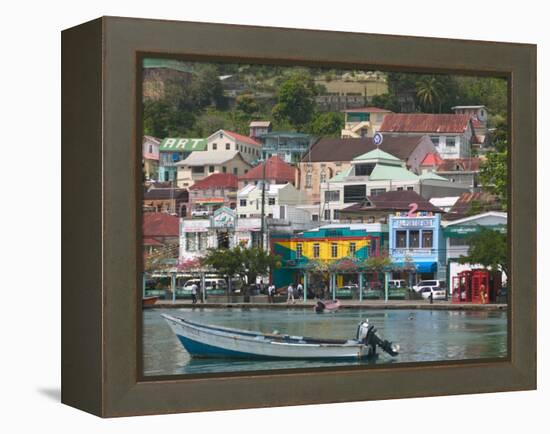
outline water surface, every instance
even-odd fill
[[[143,312],[144,375],[194,374],[224,372],[352,365],[434,361],[507,357],[507,313],[503,311],[384,310],[360,309],[345,309],[329,314],[315,314],[312,309],[234,309],[185,308],[181,309],[147,309]],[[349,339],[355,337],[357,324],[366,317],[377,328],[381,337],[400,344],[401,352],[396,359],[382,353],[376,360],[351,362],[283,360],[279,361],[236,360],[228,359],[194,359],[190,357],[160,314],[166,313],[203,323],[264,332],[278,331],[286,334],[315,337]]]

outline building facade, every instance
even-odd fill
[[[159,160],[159,156],[160,140],[156,138],[151,136],[146,135],[143,137],[142,146],[143,170],[144,179],[148,181],[149,180],[158,180]]]
[[[218,173],[225,174],[231,174],[237,177],[246,174],[252,166],[244,159],[239,151],[231,150],[222,150],[220,151],[210,151],[199,153],[193,153],[183,160],[176,164],[177,170],[177,186],[183,188],[189,188],[193,186],[195,182],[202,180],[210,175]]]
[[[224,207],[232,209],[236,209],[236,205],[238,185],[238,180],[235,175],[226,173],[215,173],[194,183],[189,189],[189,215],[206,212],[209,215],[219,208]]]
[[[386,115],[393,112],[387,110],[374,107],[362,107],[360,108],[344,110],[345,118],[344,127],[341,132],[341,138],[357,138],[372,137],[380,128]]]
[[[259,140],[262,144],[262,159],[267,159],[273,156],[277,156],[287,163],[293,164],[297,164],[308,149],[313,140],[312,136],[302,133],[278,131],[274,131],[259,136]]]
[[[260,142],[250,137],[242,135],[232,131],[226,130],[219,130],[207,137],[207,150],[209,153],[226,152],[239,152],[241,156],[248,164],[252,164],[261,158],[261,150],[262,146]]]
[[[415,280],[432,279],[446,280],[446,252],[441,223],[441,215],[429,212],[399,212],[389,217],[389,254],[394,264],[405,266],[409,265]]]
[[[348,258],[353,258],[358,261],[364,261],[370,256],[378,256],[387,243],[387,226],[380,224],[350,224],[346,225],[328,225],[296,234],[272,234],[270,240],[272,252],[281,257],[281,267],[274,270],[272,276],[275,287],[282,287],[292,283],[302,281],[310,266],[309,263],[313,261],[328,264]],[[346,280],[353,279],[357,284],[358,278],[355,272],[353,276],[345,276],[343,272],[336,276],[336,285],[340,287],[345,284]]]
[[[186,158],[194,152],[201,152],[206,151],[207,147],[206,139],[196,138],[166,138],[160,143],[159,154],[159,164],[158,181],[165,182],[171,182],[175,183],[177,181],[178,163]]]
[[[269,217],[273,217],[275,213],[275,209],[281,206],[288,205],[297,205],[303,202],[302,193],[291,184],[272,184],[266,185],[264,196],[264,216]],[[261,184],[257,185],[249,184],[239,191],[237,195],[237,213],[240,218],[254,218],[261,217],[262,203],[262,188]]]
[[[402,136],[429,135],[438,153],[443,159],[452,158],[463,158],[470,157],[471,153],[471,145],[473,140],[474,132],[470,116],[465,114],[417,114],[390,114],[386,115],[379,131],[384,134],[384,139],[388,136]]]

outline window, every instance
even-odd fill
[[[222,167],[222,172],[225,173],[227,173],[227,167],[225,166]]]
[[[284,205],[280,205],[282,206],[279,206],[279,218],[281,219],[285,219],[286,217],[286,207]]]
[[[238,168],[234,167],[236,168],[233,168],[233,173],[234,175],[238,175]]]
[[[225,144],[226,150],[230,150],[231,147],[230,143],[227,143]]]
[[[246,214],[241,214],[240,213],[239,218],[246,218]]]
[[[351,242],[349,245],[349,256],[355,256],[356,252],[356,244],[355,242]]]
[[[325,198],[325,202],[330,202],[334,201],[338,202],[340,198],[340,191],[336,190],[332,190],[334,191],[325,191],[324,194]]]
[[[419,248],[420,246],[420,242],[419,231],[417,230],[413,230],[409,231],[409,248]]]
[[[192,174],[203,174],[205,170],[204,166],[194,166],[191,168]]]
[[[335,220],[339,220],[340,218],[340,210],[335,209],[333,212],[333,217]]]
[[[269,198],[268,199],[268,205],[275,205],[275,203],[276,199],[272,197],[271,197]]]
[[[406,231],[396,231],[396,240],[395,247],[398,248],[406,248],[406,240],[407,236]]]
[[[198,235],[198,249],[201,251],[207,250],[208,246],[208,233],[206,232],[199,232]]]
[[[430,140],[431,139],[433,144],[435,144],[433,145],[437,147],[439,146],[440,138],[439,136],[430,136]]]
[[[399,191],[403,191],[403,187],[397,187],[397,189],[395,190]]]
[[[302,244],[300,243],[299,242],[296,246],[296,259],[301,259],[302,257]]]
[[[349,203],[360,202],[366,198],[366,185],[344,185],[344,203]]]
[[[370,190],[370,195],[372,196],[376,196],[386,192],[386,189],[384,188],[375,188]]]
[[[213,166],[209,166],[209,173],[213,173],[215,171],[215,167]]]
[[[325,183],[326,181],[326,174],[324,170],[320,173],[320,183]]]
[[[338,247],[337,243],[331,243],[331,257],[333,258],[337,258],[338,256]]]
[[[425,248],[432,248],[433,246],[433,231],[431,230],[426,230],[422,231],[422,247]]]
[[[355,175],[358,176],[370,176],[375,166],[374,162],[369,164],[357,164],[355,167]]]
[[[313,258],[319,258],[320,256],[320,244],[318,243],[314,243],[313,248]]]
[[[186,251],[190,251],[189,252],[198,250],[197,249],[197,245],[196,241],[197,241],[196,233],[188,232],[185,237],[186,243]]]
[[[152,144],[149,144],[149,151],[147,152],[152,153],[153,153],[153,148]]]
[[[414,189],[414,187],[412,186],[408,186],[407,189],[407,191],[413,191]]]
[[[319,215],[317,214],[312,214],[312,221],[316,221],[315,222],[319,221]]]
[[[456,143],[456,137],[452,136],[452,137],[447,136],[446,138],[445,136],[445,145],[448,147],[455,147]]]
[[[312,188],[312,175],[308,173],[305,178],[305,188]]]
[[[217,143],[213,143],[212,145],[212,149],[215,150],[217,150]]]
[[[243,207],[247,206],[247,202],[246,199],[240,199],[239,205],[242,207]]]
[[[324,211],[324,220],[325,220],[329,221],[331,218],[331,213],[329,209],[328,209]]]

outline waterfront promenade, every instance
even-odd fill
[[[341,300],[341,305],[340,309],[351,309],[355,308],[370,309],[409,309],[432,310],[458,310],[481,311],[507,310],[507,304],[493,304],[452,303],[451,301],[443,301],[435,300],[432,305],[428,300],[390,300],[386,302],[383,300],[366,300],[362,301],[354,300]],[[273,303],[267,303],[267,297],[259,296],[251,297],[251,302],[234,301],[222,300],[228,297],[216,297],[215,301],[213,300],[202,303],[199,300],[195,305],[188,299],[166,300],[158,300],[153,307],[156,308],[238,308],[281,309],[301,309],[308,308],[313,309],[317,301],[309,299],[307,301],[297,300],[293,303],[286,303],[286,301],[277,301]]]

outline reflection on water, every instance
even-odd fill
[[[144,375],[160,375],[302,368],[381,363],[415,362],[505,357],[507,353],[507,313],[499,311],[441,311],[419,310],[378,310],[346,309],[330,314],[319,315],[308,309],[301,310],[219,309],[198,308],[192,309],[144,310]],[[282,361],[258,361],[223,359],[194,359],[186,352],[162,317],[160,313],[167,313],[204,323],[265,332],[276,330],[286,334],[316,337],[349,339],[355,337],[356,327],[361,319],[368,318],[377,328],[381,337],[400,344],[401,354],[394,359],[384,354],[374,361],[343,362],[286,360]]]

